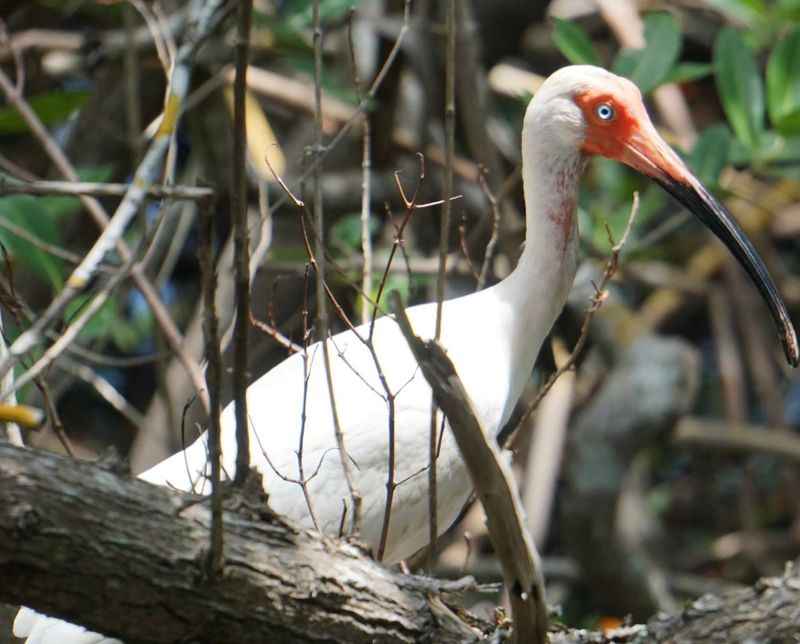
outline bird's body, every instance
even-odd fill
[[[730,230],[720,235],[745,265],[764,295],[782,329],[784,345],[791,362],[798,360],[794,332],[769,276],[747,240],[706,192],[702,204],[687,200],[684,193],[701,194],[677,155],[657,136],[633,84],[596,67],[574,66],[555,72],[539,90],[526,111],[522,142],[526,221],[526,244],[516,269],[501,282],[483,291],[445,302],[441,340],[458,372],[488,433],[494,437],[506,422],[523,389],[543,341],[563,307],[575,275],[578,243],[576,212],[578,182],[588,154],[601,154],[623,161],[654,178],[694,210],[705,208],[703,216],[719,218]],[[301,485],[297,454],[303,429],[303,473],[310,502],[321,531],[334,535],[339,532],[344,508],[351,503],[336,445],[321,344],[310,345],[305,363],[303,354],[292,355],[248,388],[252,463],[261,472],[272,508],[311,529],[314,523]],[[428,466],[431,393],[393,319],[384,316],[375,323],[374,349],[395,399],[396,487],[384,560],[392,563],[409,556],[428,543]],[[387,495],[389,423],[388,403],[372,355],[355,335],[369,336],[368,326],[337,334],[329,340],[337,408],[356,487],[363,498],[361,538],[376,551],[379,544]],[[439,528],[443,532],[453,522],[471,492],[470,479],[449,431],[444,432],[437,461]],[[146,481],[182,489],[208,492],[206,436],[140,476]],[[23,608],[14,630],[33,644],[97,644],[111,640]],[[230,405],[223,414],[223,465],[229,475],[234,472],[236,451],[233,410]],[[427,303],[407,310],[416,333],[425,338],[434,336],[436,306]]]

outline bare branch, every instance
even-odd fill
[[[199,242],[198,257],[201,271],[204,317],[203,327],[207,365],[206,376],[210,405],[208,436],[208,450],[210,462],[211,510],[210,544],[207,568],[210,579],[217,579],[222,576],[224,569],[224,557],[221,476],[221,458],[220,389],[223,375],[222,358],[220,348],[218,321],[215,299],[217,279],[213,253],[214,221],[212,213],[208,208],[203,208],[199,224]]]
[[[455,93],[457,22],[456,17],[456,0],[448,0],[446,7],[445,102],[444,110],[445,126],[445,160],[439,247],[439,266],[436,285],[436,301],[435,342],[440,340],[443,321],[443,304],[446,280],[447,258],[449,246],[449,233],[451,209],[451,197],[453,189],[453,169],[455,150],[455,120],[456,116]],[[431,569],[434,563],[438,533],[437,477],[436,464],[437,424],[437,406],[432,402],[429,432],[429,459],[428,482],[429,508],[429,545],[428,564]]]
[[[437,341],[422,341],[414,333],[398,295],[395,291],[392,295],[392,307],[401,330],[425,377],[433,390],[433,398],[446,416],[487,516],[489,534],[496,553],[502,564],[506,588],[510,599],[514,626],[513,641],[517,644],[544,644],[547,640],[547,610],[541,565],[534,543],[525,527],[524,514],[513,475],[479,421],[469,396],[444,350]]]
[[[341,464],[352,503],[352,516],[350,534],[359,533],[361,518],[361,496],[355,484],[351,465],[338,415],[333,380],[331,370],[330,351],[328,339],[329,329],[326,296],[325,272],[324,229],[321,176],[322,160],[324,156],[323,149],[321,88],[322,80],[322,34],[320,14],[320,0],[314,0],[313,11],[314,74],[315,94],[315,149],[311,162],[311,167],[306,170],[304,176],[311,172],[314,189],[314,217],[316,240],[316,254],[315,268],[317,287],[316,291],[317,307],[317,326],[322,348],[329,399],[335,434]]]
[[[247,225],[246,127],[245,106],[246,78],[252,15],[252,0],[239,0],[236,42],[236,74],[234,86],[234,115],[233,170],[231,196],[231,216],[234,228],[235,304],[233,387],[237,445],[235,483],[241,486],[248,477],[250,466],[250,448],[246,390],[248,383],[247,373],[248,363],[247,337],[250,313],[249,236]]]
[[[183,108],[183,100],[188,91],[192,60],[195,49],[209,34],[219,19],[222,0],[208,0],[202,4],[192,5],[195,9],[190,30],[176,57],[165,107],[165,116],[153,142],[138,169],[133,182],[110,221],[99,203],[87,197],[81,199],[96,221],[104,227],[102,234],[69,278],[66,286],[52,301],[31,327],[21,334],[9,348],[9,355],[0,361],[0,377],[8,372],[23,355],[43,340],[46,330],[59,316],[69,302],[87,285],[108,251],[116,245],[124,262],[129,260],[130,252],[122,240],[122,236],[132,218],[139,209],[148,186],[153,183]],[[207,400],[203,387],[200,369],[182,348],[182,338],[153,286],[145,276],[140,266],[133,266],[132,276],[151,308],[171,347],[191,376],[203,404],[207,408]],[[0,87],[10,104],[16,108],[65,177],[71,180],[78,180],[75,170],[21,94],[11,83],[7,76],[0,69]]]
[[[72,181],[16,181],[0,176],[0,195],[15,194],[81,196],[108,197],[124,196],[131,188],[131,184],[121,183],[103,183]],[[195,200],[200,201],[213,198],[216,192],[211,188],[196,186],[184,186],[178,185],[168,186],[153,184],[144,191],[144,197],[157,199],[166,198],[174,200]]]

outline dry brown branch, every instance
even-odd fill
[[[199,239],[198,258],[201,270],[202,293],[204,313],[204,321],[203,326],[207,364],[206,375],[210,405],[208,433],[208,456],[210,461],[211,511],[210,543],[207,569],[210,579],[219,579],[224,572],[223,514],[221,480],[221,457],[220,390],[223,374],[215,296],[217,279],[213,253],[214,225],[213,214],[209,208],[203,208],[199,223]]]
[[[369,118],[364,118],[362,125],[362,174],[361,197],[361,230],[362,264],[362,280],[361,288],[364,293],[370,293],[372,286],[372,246],[370,225],[371,219],[370,207],[371,197],[371,155],[370,151],[371,139],[370,122]],[[352,8],[348,18],[348,47],[353,83],[359,99],[361,101],[363,92],[355,55],[355,47],[353,39],[353,18],[355,13]],[[370,307],[366,297],[361,299],[361,324],[366,324],[370,318]]]
[[[321,178],[322,163],[324,156],[322,124],[322,41],[323,37],[320,14],[320,0],[314,0],[313,11],[314,77],[315,93],[315,151],[311,158],[311,167],[306,170],[304,175],[311,174],[314,194],[314,221],[316,240],[316,259],[314,263],[316,278],[317,329],[321,342],[329,400],[340,461],[352,503],[352,510],[350,534],[356,534],[360,531],[361,517],[361,495],[355,484],[350,456],[347,451],[339,418],[331,369],[330,350],[328,339],[329,325],[326,296],[327,288],[325,281],[324,215],[322,199]]]
[[[171,348],[189,374],[201,400],[207,402],[203,394],[202,374],[199,367],[183,349],[181,336],[156,290],[140,266],[134,265],[131,272],[134,281],[148,303]],[[79,180],[76,171],[27,102],[0,69],[0,86],[9,103],[16,108],[61,174],[70,181]],[[116,218],[117,230],[109,230],[110,219],[100,204],[94,199],[82,195],[81,201],[95,220],[104,229],[101,237],[95,245],[95,249],[73,273],[77,277],[87,278],[87,269],[96,268],[103,258],[103,250],[109,242],[115,242],[123,261],[128,261],[131,252],[120,237],[125,217]],[[18,338],[10,348],[8,358],[0,361],[0,372],[7,372],[16,360],[40,339],[47,326],[74,294],[80,284],[76,283],[62,292],[29,329]],[[186,45],[186,56],[190,56],[195,45],[203,38],[213,25],[213,11],[217,4],[210,0],[198,22],[198,29]],[[143,198],[148,181],[138,184],[138,190],[129,189],[116,213],[129,213],[135,208],[137,199]],[[179,102],[171,108],[177,118]],[[159,155],[154,150],[153,159]]]
[[[732,426],[722,421],[691,417],[687,417],[680,420],[674,431],[673,437],[675,444],[746,452],[750,453],[755,452],[770,454],[793,460],[800,460],[800,439],[795,432],[779,428],[748,425],[740,425]]]
[[[479,184],[487,199],[489,201],[492,218],[490,238],[486,246],[483,260],[476,284],[476,290],[481,290],[485,284],[498,239],[500,220],[500,213],[498,200],[490,188],[486,179],[486,173],[483,167],[479,177]]]
[[[747,399],[745,382],[740,351],[734,328],[734,320],[733,311],[727,294],[722,289],[712,289],[709,294],[708,304],[716,351],[722,393],[725,406],[725,414],[729,423],[734,424],[742,423],[749,415],[746,408]]]
[[[446,9],[445,40],[446,44],[445,59],[445,103],[444,107],[445,133],[445,159],[439,246],[439,265],[436,284],[436,313],[434,341],[438,342],[441,336],[443,320],[443,305],[446,282],[447,259],[449,247],[449,234],[451,211],[451,197],[453,189],[453,168],[455,149],[456,106],[455,97],[456,57],[456,42],[458,37],[456,0],[447,0]],[[432,400],[429,431],[428,493],[429,535],[428,565],[431,570],[434,564],[438,534],[438,515],[436,458],[438,437],[437,406]]]
[[[120,197],[125,195],[131,186],[125,183],[101,183],[74,181],[13,181],[0,176],[0,195],[17,194],[42,195],[46,196],[59,195],[67,196]],[[165,198],[175,200],[195,200],[200,201],[214,198],[215,190],[206,187],[173,185],[169,186],[153,184],[145,192],[145,197],[161,199]]]
[[[342,644],[436,642],[440,644],[463,643],[481,635],[450,611],[434,612],[429,598],[452,587],[460,593],[464,585],[399,575],[370,560],[358,547],[324,538],[284,523],[269,511],[265,498],[244,499],[238,512],[224,510],[227,567],[225,577],[209,584],[205,575],[211,510],[195,496],[121,477],[89,463],[69,461],[52,454],[19,449],[0,441],[0,578],[0,601],[27,605],[132,643],[164,644],[180,641],[214,644],[221,642],[295,644],[327,641]],[[110,593],[87,592],[87,583],[103,578],[120,580]]]
[[[141,413],[105,378],[101,376],[98,372],[86,365],[82,364],[68,355],[64,354],[59,357],[56,367],[74,376],[90,385],[97,393],[103,399],[132,425],[137,431],[144,426],[144,419]]]
[[[239,0],[236,39],[236,75],[234,85],[234,112],[233,169],[230,206],[234,240],[234,302],[235,306],[233,386],[237,444],[235,482],[240,487],[248,477],[250,466],[249,418],[247,408],[247,385],[248,349],[247,336],[250,312],[249,232],[247,226],[246,126],[245,109],[245,96],[252,14],[252,0]]]
[[[547,395],[543,398],[535,418],[530,418],[535,424],[533,429],[526,463],[522,497],[525,505],[529,528],[536,545],[541,547],[546,541],[558,486],[571,411],[572,411],[576,380],[574,372],[565,372],[554,384]],[[567,349],[561,341],[554,338],[552,344],[556,366],[560,368],[568,357]]]
[[[74,265],[79,264],[82,258],[78,255],[69,251],[57,245],[46,242],[30,232],[24,227],[16,224],[10,221],[5,217],[0,214],[0,228],[3,228],[14,235],[26,241],[35,247],[47,253]],[[98,268],[99,272],[107,272],[116,270],[104,264]]]
[[[531,538],[525,527],[524,514],[513,475],[479,421],[469,396],[462,384],[451,361],[437,341],[422,341],[414,333],[398,295],[395,291],[392,295],[392,307],[401,330],[425,377],[432,389],[434,399],[447,418],[486,514],[490,537],[496,553],[502,564],[506,588],[510,599],[514,624],[513,641],[518,644],[544,644],[547,640],[547,610],[544,585],[538,554]]]
[[[138,48],[135,41],[135,10],[133,4],[127,3],[122,7],[123,25],[127,45],[123,56],[125,91],[125,114],[126,132],[130,148],[131,162],[131,167],[137,167],[140,162],[144,147],[140,135],[142,128],[141,99],[140,84],[141,78]]]
[[[401,644],[419,642],[454,644],[485,640],[492,626],[472,617],[468,626],[462,611],[449,608],[440,601],[465,590],[465,584],[397,574],[368,559],[357,547],[292,528],[270,514],[262,499],[244,505],[241,512],[225,511],[226,539],[229,549],[227,574],[219,583],[207,584],[204,573],[211,510],[194,496],[124,478],[90,463],[68,460],[57,455],[16,448],[0,441],[0,600],[10,604],[24,604],[131,642],[163,644],[187,640],[203,644],[235,641],[244,644],[310,644],[324,639],[335,644]],[[754,587],[701,598],[676,615],[653,618],[648,625],[627,626],[604,634],[560,626],[550,633],[551,644],[667,644],[679,641],[689,644],[707,644],[709,631],[728,643],[749,640],[790,644],[796,635],[799,580],[796,569],[788,567],[784,576],[760,580]],[[111,593],[85,592],[92,579],[118,579]],[[253,610],[253,598],[258,597],[258,610]]]

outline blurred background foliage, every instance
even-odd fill
[[[641,88],[659,128],[709,188],[724,199],[758,244],[796,317],[800,303],[800,0],[620,1],[636,19],[613,22],[601,1],[474,0],[465,4],[459,65],[458,152],[449,294],[472,291],[493,227],[493,211],[479,177],[500,197],[496,254],[489,263],[489,282],[501,279],[515,263],[522,234],[519,137],[525,106],[542,78],[567,63],[601,65],[631,79]],[[726,445],[693,447],[668,434],[639,453],[644,483],[632,484],[653,527],[638,542],[676,600],[754,580],[757,575],[777,571],[800,550],[799,451],[779,451],[774,439],[800,440],[800,382],[784,365],[766,311],[725,255],[660,189],[618,164],[593,158],[580,194],[580,235],[587,262],[570,307],[555,327],[554,336],[572,346],[588,299],[586,288],[604,258],[624,227],[636,189],[642,204],[609,302],[595,322],[566,418],[583,413],[633,338],[652,332],[681,336],[699,354],[699,389],[688,415],[752,429],[761,438],[733,455]],[[166,48],[180,37],[187,4],[179,1],[4,0],[0,65],[9,76],[24,75],[23,95],[86,181],[129,181],[162,103],[166,76],[142,15],[154,16]],[[148,441],[180,447],[181,410],[191,396],[172,387],[171,359],[140,293],[126,281],[82,333],[70,356],[127,399],[133,413],[121,414],[93,382],[57,365],[47,376],[68,434],[84,457],[93,457],[111,443],[136,460]],[[413,2],[409,36],[367,113],[372,133],[371,239],[376,249],[372,296],[403,213],[394,172],[409,193],[419,178],[418,151],[427,159],[420,200],[441,198],[443,63],[441,2]],[[267,81],[251,80],[248,118],[267,125],[251,129],[250,158],[274,154],[291,189],[305,195],[300,179],[313,133],[311,0],[255,0],[252,65],[275,74]],[[75,197],[0,195],[5,335],[12,340],[63,284],[73,263],[94,241],[97,231]],[[374,78],[402,26],[402,3],[395,0],[321,0],[325,34],[325,136],[329,142],[358,104],[366,83]],[[175,181],[215,187],[220,257],[227,237],[231,122],[226,71],[233,58],[233,33],[229,24],[199,51],[193,84],[200,97],[184,118],[175,145]],[[361,282],[361,129],[359,125],[326,158],[324,188],[333,290],[355,320],[361,316],[358,294],[350,285]],[[254,314],[301,343],[307,257],[296,211],[284,204],[270,212],[271,247],[254,284]],[[150,238],[158,221],[183,221],[169,231],[167,248],[146,268],[181,328],[189,328],[199,296],[193,204],[151,200],[125,238],[132,247]],[[565,605],[565,620],[590,625],[623,617],[631,598],[608,601],[603,583],[584,574],[566,522],[559,522],[563,473],[551,491],[555,501],[542,540],[553,600]],[[387,283],[416,302],[431,298],[440,211],[435,207],[415,214]],[[0,180],[59,178],[14,106],[0,102]],[[439,574],[469,572],[490,580],[498,575],[486,542],[479,509],[473,508],[442,550]],[[253,379],[285,357],[287,351],[253,330]],[[260,184],[274,203],[284,195],[269,175],[251,164],[249,199],[257,221]],[[124,54],[136,29],[145,35],[135,50],[135,100],[126,99]],[[532,380],[531,390],[553,366],[549,348]],[[31,442],[59,450],[52,433],[45,427]],[[183,423],[190,433],[204,420],[195,408]],[[527,474],[527,441],[518,451],[521,481]],[[599,511],[584,518],[587,526],[615,520]],[[41,405],[41,391],[26,387],[22,398]],[[157,399],[167,400],[167,421],[153,411]],[[64,315],[70,320],[84,305],[79,299]],[[13,43],[23,61],[16,67],[8,45]],[[671,118],[688,107],[682,129]],[[362,84],[353,83],[353,61]],[[130,136],[131,119],[142,130]],[[665,607],[656,596],[648,608]],[[112,253],[109,269],[121,263]]]

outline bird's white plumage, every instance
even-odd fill
[[[542,342],[562,308],[575,275],[577,242],[574,213],[578,181],[583,162],[580,147],[584,124],[570,95],[586,85],[625,82],[599,68],[582,66],[562,69],[551,76],[537,92],[526,113],[523,135],[523,169],[527,223],[526,247],[515,271],[500,283],[481,292],[445,302],[442,341],[456,367],[488,432],[495,435],[507,420],[529,375]],[[431,394],[393,319],[381,318],[375,327],[374,346],[392,391],[396,393],[396,481],[402,481],[395,493],[385,560],[390,563],[409,556],[428,543],[427,474]],[[348,454],[352,460],[356,485],[363,498],[363,539],[375,549],[379,541],[386,497],[388,438],[387,404],[371,355],[349,330],[330,339],[336,400]],[[296,354],[267,373],[248,389],[252,461],[263,475],[272,508],[309,528],[313,526],[301,486],[286,479],[299,479],[297,455],[303,406],[305,372],[302,355]],[[336,446],[322,356],[318,343],[308,349],[308,377],[303,464],[306,478],[316,472],[307,485],[315,515],[323,532],[336,535],[349,498]],[[440,531],[449,528],[471,492],[469,477],[452,438],[446,430],[437,463]],[[205,435],[189,447],[142,474],[140,478],[156,484],[207,491],[203,475],[207,466]],[[15,624],[15,632],[32,644],[106,644],[115,642],[22,608]],[[223,464],[229,474],[234,473],[235,449],[233,407],[223,412]],[[424,338],[434,335],[435,306],[428,304],[410,308],[408,313],[416,332]],[[356,331],[366,337],[368,329],[360,326]]]

